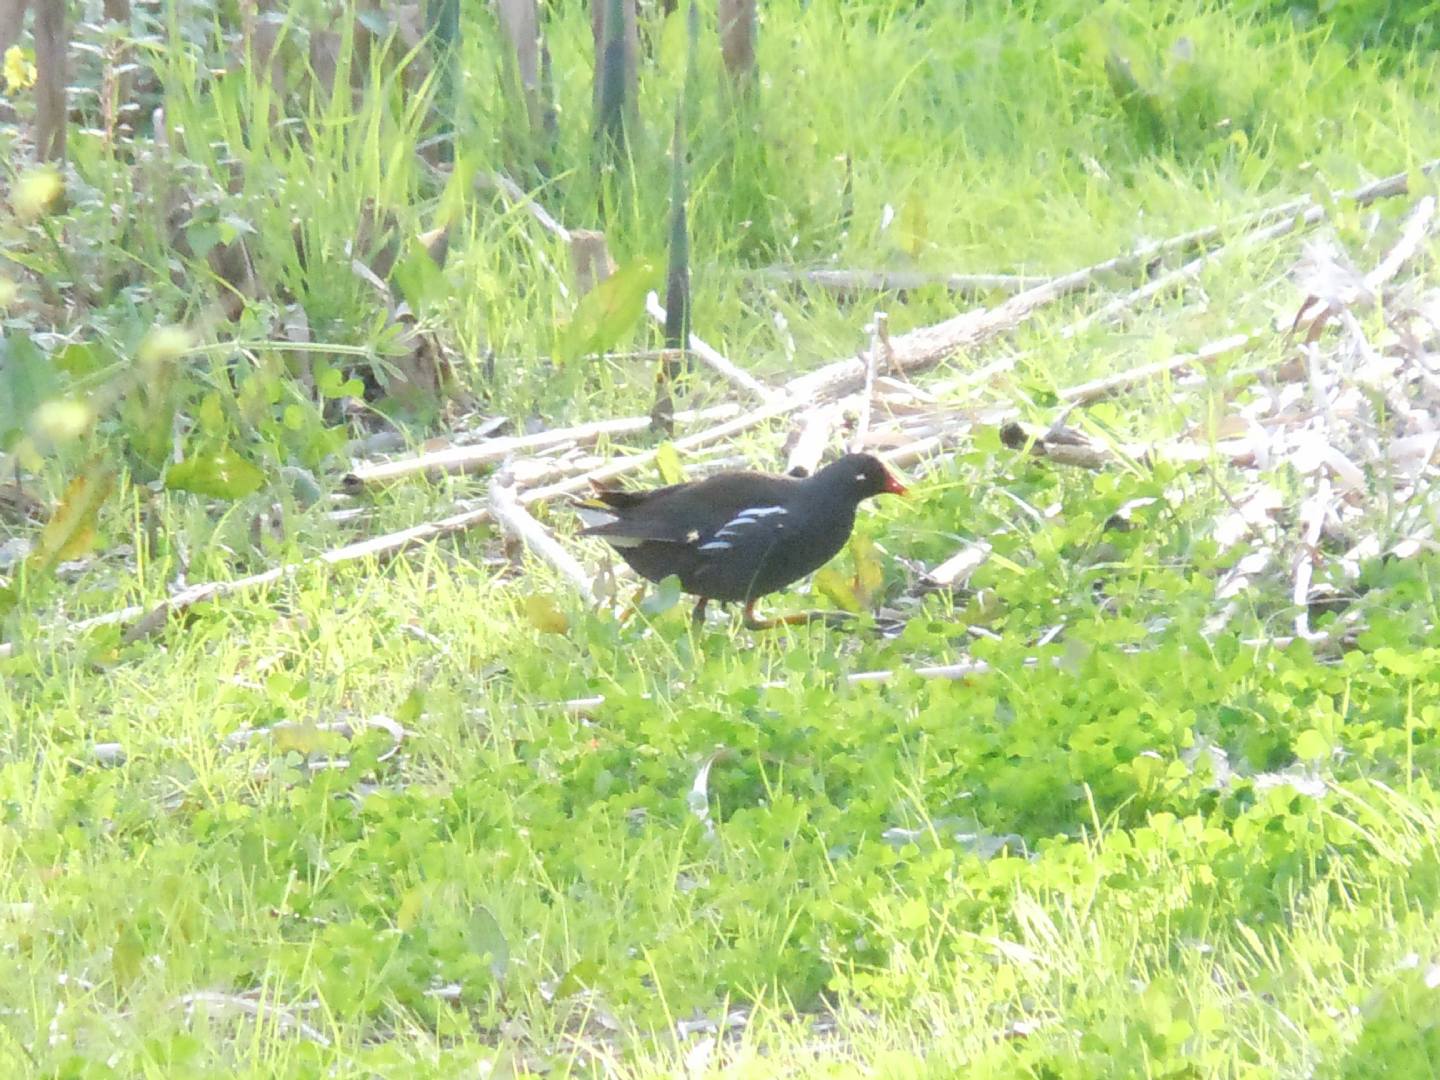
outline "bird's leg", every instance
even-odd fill
[[[747,629],[754,630],[772,629],[784,625],[803,625],[811,622],[820,621],[832,626],[842,625],[853,618],[848,613],[816,611],[795,613],[774,618],[761,618],[756,615],[754,609],[756,601],[752,600],[746,604],[744,611],[744,624]]]
[[[623,624],[631,618],[638,609],[639,604],[646,592],[647,586],[642,584],[635,593],[629,605],[621,611],[618,621]]]
[[[705,597],[700,597],[693,610],[692,615],[692,620],[695,625],[703,625],[709,598]]]

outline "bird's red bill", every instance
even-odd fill
[[[908,489],[895,478],[895,476],[887,471],[886,476],[884,492],[902,496],[908,494]]]

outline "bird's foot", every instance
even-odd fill
[[[802,625],[814,622],[821,622],[830,627],[844,626],[855,618],[850,613],[835,611],[819,611],[803,612],[772,618],[762,618],[756,615],[753,601],[744,608],[744,624],[747,629],[754,630],[772,629],[784,625]]]

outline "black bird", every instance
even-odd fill
[[[804,479],[751,472],[723,472],[702,480],[645,491],[603,490],[579,509],[588,526],[581,534],[604,538],[639,575],[655,583],[676,574],[684,591],[698,597],[694,618],[702,620],[708,601],[743,602],[746,626],[755,629],[808,619],[808,615],[773,621],[757,619],[754,608],[757,598],[782,589],[825,564],[844,547],[852,531],[858,503],[881,493],[904,494],[906,490],[875,456],[850,453]]]

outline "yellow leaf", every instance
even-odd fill
[[[71,441],[86,433],[93,419],[92,411],[86,403],[64,399],[53,399],[42,404],[37,408],[32,418],[32,426],[37,434],[43,436],[53,444]]]
[[[928,239],[928,217],[925,202],[919,195],[912,193],[902,205],[899,221],[900,244],[903,250],[913,258],[917,258],[922,254]]]
[[[838,608],[844,611],[857,614],[863,609],[849,580],[837,570],[832,567],[825,567],[816,572],[813,579],[813,589],[825,597]]]
[[[142,366],[149,370],[153,370],[178,359],[193,347],[191,335],[183,328],[171,326],[160,326],[151,330],[141,342],[138,351],[138,358]]]
[[[71,481],[60,504],[43,529],[30,562],[41,572],[47,572],[63,561],[76,558],[90,551],[95,542],[98,511],[111,489],[113,475],[108,467],[93,464],[85,473]]]
[[[550,596],[539,594],[533,594],[525,598],[524,609],[525,617],[532,627],[543,633],[565,634],[569,629],[569,619]]]
[[[272,744],[275,750],[281,754],[292,751],[305,756],[324,750],[336,741],[330,734],[319,729],[314,723],[309,722],[280,723],[270,730]]]
[[[3,63],[3,75],[6,85],[6,92],[12,94],[30,87],[34,85],[39,73],[33,61],[33,54],[17,45],[13,45],[5,51]]]
[[[882,590],[884,577],[883,566],[873,540],[869,537],[856,533],[850,542],[850,551],[855,570],[854,589],[858,601],[868,608]]]
[[[424,906],[426,895],[424,888],[418,887],[409,890],[404,894],[396,915],[396,925],[402,932],[410,929],[416,922]]]
[[[10,278],[0,275],[0,313],[7,310],[17,302],[19,292],[17,284]]]
[[[665,441],[656,449],[656,465],[664,484],[669,485],[678,484],[684,482],[684,475],[678,452],[673,443]]]
[[[60,172],[52,166],[47,165],[29,169],[18,177],[12,190],[11,202],[16,215],[24,221],[34,221],[46,214],[58,201],[64,192],[64,184]]]

